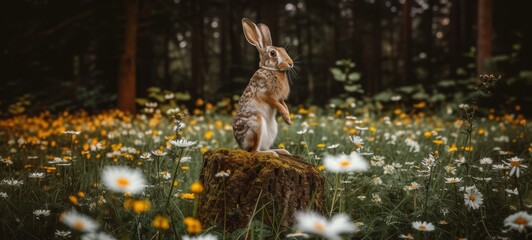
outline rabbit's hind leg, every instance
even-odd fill
[[[257,126],[251,127],[250,127],[248,131],[247,142],[250,147],[248,150],[250,152],[266,153],[270,153],[276,157],[278,157],[279,156],[277,152],[273,150],[261,150],[261,148],[262,142],[265,136],[263,135],[267,134],[267,132],[264,119],[263,118],[260,114],[256,114],[256,122]]]

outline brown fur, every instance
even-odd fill
[[[256,47],[259,52],[260,59],[259,64],[260,69],[256,71],[242,95],[237,106],[236,113],[233,123],[233,132],[235,139],[240,147],[249,151],[254,151],[270,152],[276,156],[278,152],[282,154],[290,154],[285,150],[268,150],[275,139],[277,132],[277,123],[275,119],[275,114],[278,110],[286,124],[291,124],[290,115],[288,108],[284,100],[287,99],[290,91],[286,70],[290,69],[293,65],[293,61],[283,48],[271,46],[271,38],[269,30],[267,26],[263,24],[256,25],[248,19],[243,19],[242,22],[245,36],[249,43]]]

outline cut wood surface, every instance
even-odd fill
[[[200,200],[198,212],[201,222],[207,225],[216,225],[220,228],[224,228],[224,214],[225,216],[225,229],[231,232],[238,229],[245,228],[253,217],[258,220],[262,220],[265,224],[284,231],[293,225],[294,213],[299,210],[311,209],[321,213],[325,212],[324,178],[316,166],[306,162],[301,157],[289,156],[283,156],[275,157],[268,153],[250,153],[244,150],[218,149],[204,154],[203,159],[203,167],[200,174],[200,179],[204,185],[205,191]],[[222,172],[230,172],[229,177],[216,177],[216,174]]]

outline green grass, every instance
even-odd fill
[[[525,169],[520,178],[508,177],[508,170],[494,171],[491,165],[481,165],[479,159],[489,157],[495,165],[515,156],[524,159],[523,165],[530,165],[532,147],[530,122],[518,115],[486,116],[475,119],[475,125],[468,143],[467,121],[461,121],[458,114],[423,113],[419,110],[406,112],[400,109],[389,113],[371,112],[361,108],[352,111],[356,119],[349,117],[346,112],[331,112],[316,108],[308,114],[306,109],[297,110],[290,127],[281,122],[275,147],[282,145],[294,155],[299,155],[311,163],[321,165],[325,154],[349,153],[354,150],[359,150],[372,165],[368,172],[338,175],[340,181],[336,182],[337,174],[324,171],[327,183],[327,206],[335,206],[329,211],[348,213],[361,230],[347,237],[359,239],[397,239],[399,235],[411,233],[417,238],[437,239],[505,237],[524,240],[528,235],[504,227],[503,222],[506,217],[518,211],[530,211],[532,201],[529,189],[531,180],[529,169]],[[5,183],[0,184],[0,191],[8,196],[0,198],[0,234],[7,238],[30,239],[52,239],[56,230],[72,231],[58,220],[62,212],[74,208],[98,221],[104,231],[120,239],[166,239],[185,235],[187,230],[183,222],[184,218],[195,214],[195,201],[172,196],[168,209],[164,210],[172,179],[157,179],[156,164],[160,161],[160,170],[172,173],[176,165],[177,152],[160,158],[152,155],[153,161],[142,160],[140,155],[159,149],[167,150],[167,138],[174,136],[172,119],[164,116],[128,116],[115,110],[95,115],[80,113],[52,116],[46,113],[36,117],[20,116],[0,121],[0,180],[13,179],[24,181],[21,186],[11,186]],[[231,115],[209,113],[190,116],[184,120],[186,126],[181,133],[187,140],[197,140],[198,144],[184,151],[184,155],[192,159],[188,162],[182,162],[177,173],[178,186],[173,193],[187,193],[191,184],[197,180],[202,163],[202,152],[218,148],[237,148],[231,130]],[[151,201],[151,210],[139,213],[123,208],[127,197],[107,190],[100,183],[101,169],[107,165],[129,166],[141,169],[152,186],[146,188],[145,193],[137,198]],[[226,234],[226,238],[259,238],[263,236],[285,237],[270,227],[261,223],[258,213],[249,228]],[[464,203],[464,194],[456,188],[476,185],[485,198],[479,209],[467,209]],[[411,227],[412,221],[429,221],[437,227],[435,231],[423,235]],[[152,226],[153,219],[160,213],[172,222],[169,230],[160,230]],[[433,171],[426,172],[422,160],[432,155],[437,155]],[[203,226],[203,231],[222,236],[223,228],[219,226]],[[463,177],[462,181],[455,186],[445,183],[444,177]],[[32,212],[39,209],[50,209],[51,215],[37,218]],[[49,163],[55,158],[66,159],[71,166],[59,166]],[[363,145],[355,146],[348,138],[355,134],[364,140]],[[422,187],[411,192],[403,189],[415,181]],[[419,151],[414,151],[405,143],[406,138],[419,145]],[[35,172],[46,172],[43,179],[33,179],[28,176]],[[376,155],[384,157],[382,165],[371,159]],[[509,194],[505,190],[519,188],[519,195]],[[63,134],[67,130],[81,131],[80,135]],[[455,160],[465,158],[465,163],[459,165]],[[79,203],[73,204],[70,196],[75,196]],[[103,149],[92,149],[99,142]],[[378,176],[383,184],[375,185]],[[331,203],[335,191],[337,202]],[[72,230],[73,237],[82,235]],[[86,197],[80,197],[77,192],[83,192]],[[326,148],[337,143],[337,148]]]

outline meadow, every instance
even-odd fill
[[[275,146],[286,149],[319,167],[327,182],[327,214],[314,216],[325,225],[318,229],[307,228],[300,222],[291,231],[289,237],[300,238],[314,236],[334,239],[336,233],[347,239],[523,239],[530,237],[532,199],[530,191],[531,176],[528,168],[532,154],[531,124],[521,113],[521,106],[515,106],[503,113],[488,109],[479,110],[475,104],[449,104],[433,108],[424,102],[410,104],[397,99],[384,109],[372,108],[368,105],[292,107],[292,126],[281,123]],[[223,226],[210,226],[200,223],[195,216],[198,199],[202,197],[203,186],[198,181],[203,152],[219,148],[237,148],[231,129],[231,110],[223,111],[214,104],[199,99],[186,117],[184,108],[161,109],[156,103],[140,114],[131,115],[115,110],[92,114],[81,111],[55,114],[44,112],[35,116],[20,115],[0,120],[0,234],[6,239],[258,239],[287,238],[287,233],[256,220],[247,228],[230,233],[224,231]],[[369,169],[362,171],[337,171],[324,166],[324,160],[354,152],[368,163]],[[142,178],[142,188],[123,191],[106,183],[105,171],[127,173],[129,184]],[[346,231],[335,229],[327,220],[340,215],[348,218]]]

